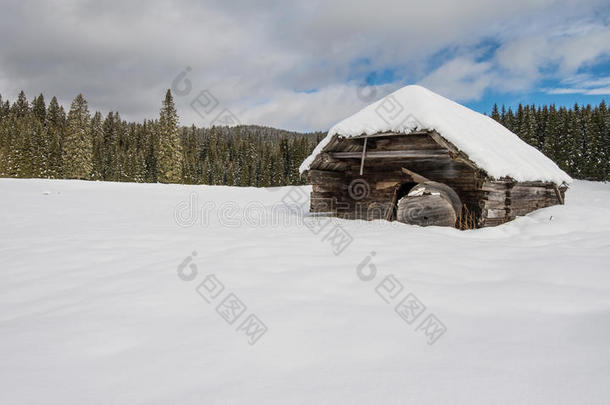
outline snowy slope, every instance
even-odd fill
[[[327,226],[341,226],[354,240],[337,256],[325,235],[327,228],[315,234],[292,211],[309,187],[272,189],[0,179],[0,404],[486,404],[607,404],[610,393],[610,230],[610,184],[575,181],[567,197],[567,205],[547,208],[497,228],[463,232],[447,228],[421,228],[397,223],[336,220]],[[243,316],[230,325],[215,311],[218,301],[232,292],[248,307]],[[409,325],[393,309],[410,292],[426,306],[424,314]],[[237,328],[247,314],[255,314],[269,329],[253,346]],[[226,289],[209,305],[195,289],[212,272]],[[417,325],[431,313],[447,327],[433,345]],[[390,274],[404,289],[388,304],[374,290]],[[198,271],[196,279],[187,282],[176,275],[179,264],[194,264]],[[187,212],[192,192],[193,206],[207,207],[204,223]],[[371,263],[378,272],[370,282],[361,280]],[[269,221],[276,213],[282,221]]]
[[[345,137],[388,132],[408,133],[415,130],[435,130],[459,149],[467,154],[472,161],[494,178],[511,177],[518,181],[550,181],[558,184],[571,182],[571,177],[564,172],[553,162],[536,149],[521,140],[513,133],[489,117],[476,112],[420,86],[412,85],[402,88],[365,108],[335,125],[300,167],[301,173],[309,169],[316,156],[323,151],[334,135]]]

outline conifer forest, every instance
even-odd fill
[[[29,101],[22,91],[14,101],[0,98],[0,177],[74,179],[128,182],[151,182],[265,187],[304,184],[298,173],[299,165],[325,134],[321,132],[300,133],[259,126],[213,127],[209,128],[182,127],[169,89],[162,101],[158,119],[127,123],[115,110],[104,116],[99,112],[91,112],[84,97],[79,93],[66,112],[54,96],[47,104],[42,94]],[[575,105],[571,107],[520,105],[515,109],[493,106],[491,117],[515,133],[525,141],[540,150],[574,178],[608,181],[610,169],[610,114],[603,100],[599,105]]]

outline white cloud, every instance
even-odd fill
[[[312,92],[296,92],[289,90],[279,90],[265,95],[264,99],[242,101],[236,100],[232,102],[223,101],[221,97],[212,92],[219,102],[218,108],[210,114],[210,118],[225,108],[229,108],[242,124],[255,124],[259,123],[280,128],[300,130],[326,130],[343,118],[355,113],[373,100],[384,96],[401,86],[396,83],[379,86],[361,87],[361,83],[351,82],[351,83],[327,86]],[[195,91],[190,95],[182,98],[177,97],[177,104],[181,109],[185,121],[193,122],[197,125],[205,125],[209,116],[202,117],[197,114],[190,105],[191,100],[200,93]]]
[[[485,89],[491,85],[494,79],[494,75],[491,63],[485,62],[476,62],[468,58],[456,58],[443,65],[422,79],[419,83],[420,84],[447,97],[458,100],[468,100],[479,99],[482,95]]]
[[[495,61],[499,68],[514,75],[525,76],[532,82],[541,76],[539,69],[546,63],[550,62],[551,47],[548,38],[542,37],[528,37],[524,38],[520,38],[507,43],[500,48],[495,57]]]
[[[581,66],[594,61],[599,57],[603,55],[610,55],[610,27],[596,27],[596,29],[582,35],[564,38],[557,43],[553,51],[554,56],[560,60],[560,70],[564,73],[568,74],[574,72]]]
[[[573,94],[596,95],[610,95],[610,87],[606,87],[604,88],[596,88],[592,89],[580,88],[559,88],[547,89],[547,94]]]
[[[8,39],[0,42],[0,93],[13,97],[23,88],[30,97],[43,91],[46,96],[56,95],[65,103],[82,91],[92,107],[104,110],[118,109],[126,119],[140,119],[157,115],[163,93],[177,73],[187,66],[192,66],[191,80],[197,89],[210,89],[223,104],[244,117],[242,121],[293,128],[324,129],[364,104],[355,94],[356,82],[347,82],[365,69],[354,67],[357,60],[369,60],[368,70],[395,68],[398,73],[395,83],[382,86],[387,92],[409,82],[420,82],[443,94],[463,101],[477,99],[487,88],[509,91],[530,89],[543,74],[542,69],[550,62],[559,64],[561,77],[570,77],[579,67],[593,63],[609,50],[608,28],[595,12],[604,1],[573,2],[566,0],[519,0],[508,2],[431,0],[427,2],[396,0],[363,1],[349,0],[296,2],[199,0],[149,1],[68,0],[56,1],[33,0],[25,2],[9,1],[0,14],[0,37]],[[482,61],[472,48],[488,37],[502,44],[495,57]],[[452,59],[432,68],[428,65],[430,56],[446,48],[458,49]],[[178,100],[184,125],[195,120],[187,101]]]
[[[562,81],[562,85],[566,85],[570,87],[563,87],[544,89],[549,94],[573,94],[596,95],[610,95],[610,76],[598,78],[594,78],[589,75],[580,74],[566,79]]]
[[[584,94],[593,95],[610,95],[610,85],[609,87],[592,89],[590,89]]]

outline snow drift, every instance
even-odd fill
[[[607,404],[610,397],[610,210],[610,184],[576,181],[565,205],[546,208],[502,226],[474,232],[435,227],[423,228],[385,221],[347,221],[335,219],[328,226],[341,226],[354,240],[340,255],[334,255],[325,230],[318,233],[298,222],[298,215],[282,208],[310,192],[310,187],[263,189],[204,186],[0,179],[0,403],[5,404],[372,404]],[[239,329],[241,319],[229,325],[217,312],[218,301],[207,303],[196,289],[206,275],[214,274],[226,287],[219,299],[233,292],[248,306],[243,316],[254,313],[268,326],[268,332],[253,346]],[[411,293],[425,305],[424,315],[409,325],[395,310],[395,303]],[[435,314],[448,330],[431,346],[418,326],[427,314]],[[380,296],[379,284],[390,276],[404,287],[395,301],[387,302]],[[197,279],[179,279],[176,268],[188,260],[198,268]],[[358,268],[372,270],[374,265],[378,275],[369,282],[358,277]],[[288,221],[260,222],[274,212],[288,213]]]

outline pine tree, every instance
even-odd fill
[[[559,149],[559,144],[558,139],[560,135],[559,132],[559,119],[555,105],[552,104],[548,111],[548,116],[546,125],[544,131],[544,135],[545,137],[542,150],[544,154],[556,162],[557,162],[561,152]]]
[[[26,115],[22,115],[16,110],[13,130],[15,135],[11,147],[11,151],[14,157],[13,174],[15,177],[26,178],[34,177],[34,172],[33,165],[34,161],[33,134],[32,122],[29,111]]]
[[[0,119],[8,117],[8,116],[10,112],[10,104],[8,100],[7,100],[3,103],[1,102],[1,98],[0,101]]]
[[[515,127],[516,127],[514,114],[511,108],[509,106],[507,113],[506,112],[505,122],[503,125],[508,129],[513,132],[515,132]]]
[[[2,110],[0,109],[0,177],[5,177],[9,176],[8,170],[9,158],[9,135],[8,116],[5,116]],[[0,107],[2,106],[2,101],[0,97]]]
[[[18,98],[11,108],[11,112],[18,118],[26,116],[29,112],[29,104],[26,97],[24,92],[22,91],[18,94]]]
[[[12,148],[13,140],[15,136],[14,131],[15,127],[14,123],[15,119],[14,114],[10,113],[4,115],[2,121],[0,121],[0,176],[5,177],[12,177],[14,174],[15,154]]]
[[[131,124],[131,128],[130,153],[131,158],[130,163],[133,181],[138,182],[146,182],[147,172],[145,146],[146,135],[143,126],[140,124]]]
[[[113,125],[114,123],[114,148],[112,164],[113,180],[116,181],[129,181],[128,168],[128,132],[127,124],[121,118],[118,112],[115,111]]]
[[[535,118],[536,122],[536,146],[538,149],[543,150],[546,139],[546,135],[549,117],[549,109],[546,105],[542,108],[538,107]]]
[[[200,180],[200,171],[201,163],[199,157],[200,153],[200,149],[195,126],[193,125],[190,129],[186,129],[183,131],[182,138],[183,167],[182,174],[183,172],[183,177],[182,181],[187,184],[199,184]]]
[[[68,115],[65,134],[65,144],[63,150],[63,162],[64,174],[66,178],[79,179],[89,179],[92,171],[92,154],[93,144],[89,125],[90,117],[86,101],[80,93],[73,101]]]
[[[524,113],[522,126],[523,128],[519,135],[519,136],[529,144],[537,148],[541,147],[538,142],[537,127],[535,111],[535,107],[533,108],[526,106]]]
[[[124,164],[125,170],[124,181],[141,182],[145,179],[145,169],[144,156],[140,139],[141,134],[140,131],[139,124],[129,123],[125,129],[124,133],[125,137],[124,156]]]
[[[178,125],[178,117],[170,90],[168,89],[160,112],[159,127],[158,172],[159,181],[165,183],[177,183],[181,181],[182,161],[182,155]]]
[[[145,177],[145,181],[150,182],[158,182],[157,171],[158,166],[157,161],[158,140],[156,127],[156,123],[145,120],[143,124],[143,132],[145,137],[143,147],[144,151]]]
[[[502,105],[500,116],[500,122],[503,126],[507,127],[506,122],[506,110],[504,105]]]
[[[598,163],[595,178],[599,180],[610,180],[610,110],[608,109],[604,100],[602,100],[599,107],[597,121],[599,134],[598,135],[598,148],[597,157]]]
[[[31,169],[30,177],[44,178],[49,177],[48,170],[48,158],[50,145],[49,145],[47,132],[43,124],[34,113],[35,117],[30,119],[29,122],[31,134],[31,141],[29,154],[31,160],[30,171]]]
[[[501,122],[501,117],[499,112],[498,107],[496,103],[494,103],[491,115],[491,118],[497,121],[497,122]]]
[[[45,128],[49,146],[48,148],[47,167],[47,176],[50,178],[63,178],[63,172],[62,149],[66,117],[63,107],[59,106],[56,97],[53,97],[50,102],[46,113]]]
[[[102,163],[101,174],[103,179],[107,181],[118,181],[119,177],[118,173],[119,169],[118,156],[118,149],[119,137],[117,119],[118,121],[118,113],[116,118],[114,112],[110,111],[107,115],[103,123],[103,141],[101,146],[102,150]]]
[[[104,134],[102,122],[102,116],[100,112],[96,111],[91,120],[90,125],[90,130],[92,142],[92,165],[91,180],[103,180],[104,152]]]
[[[585,177],[592,179],[597,179],[604,176],[604,170],[606,166],[606,161],[604,161],[604,142],[605,122],[604,118],[606,107],[604,102],[602,102],[599,107],[594,110],[589,109],[590,111],[590,119],[588,120],[590,123],[588,131],[588,143],[587,147],[588,153],[588,159],[585,172]]]
[[[44,123],[46,119],[46,107],[43,95],[42,93],[32,101],[32,111],[34,115],[40,122],[41,123],[45,124]]]
[[[561,140],[561,146],[560,148],[562,152],[559,158],[566,170],[570,175],[578,177],[579,175],[579,167],[578,165],[579,157],[577,156],[578,150],[577,146],[579,137],[579,125],[574,118],[578,115],[573,111],[569,111],[565,108],[562,108],[562,130],[563,136]]]

